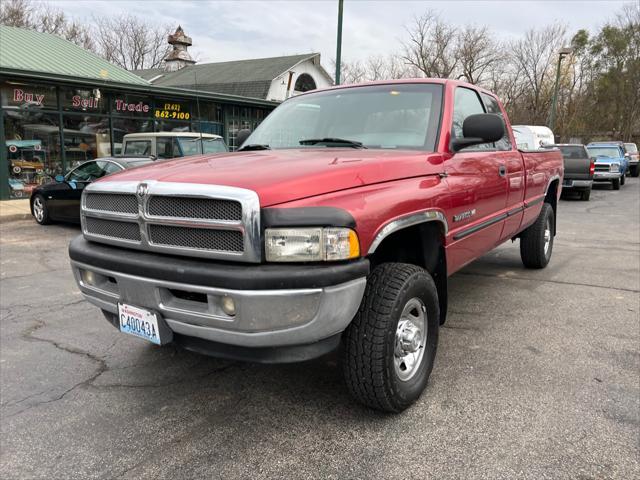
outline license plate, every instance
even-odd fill
[[[119,327],[121,332],[136,336],[147,340],[158,345],[162,344],[161,343],[159,325],[157,315],[149,310],[125,304],[118,304]]]

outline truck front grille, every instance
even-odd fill
[[[133,241],[140,242],[141,239],[140,230],[138,223],[101,219],[99,218],[87,217],[85,221],[85,231],[91,234],[118,240]]]
[[[147,208],[149,216],[182,218],[203,219],[234,221],[240,221],[242,217],[242,208],[240,203],[236,201],[213,199],[174,197],[170,196],[152,196],[149,200]]]
[[[149,226],[149,242],[153,244],[186,248],[191,248],[214,251],[239,252],[243,252],[243,235],[240,231],[208,229],[202,228],[182,227],[153,224]]]
[[[609,172],[610,168],[610,166],[608,165],[600,165],[596,164],[595,167],[595,171],[604,172]]]
[[[123,194],[95,193],[87,194],[85,201],[87,209],[118,213],[135,214],[138,212],[138,202],[134,194]]]
[[[253,191],[232,187],[150,181],[146,182],[104,181],[92,184],[85,188],[81,208],[81,217],[84,236],[89,240],[144,250],[180,255],[251,262],[259,262],[261,258],[260,225],[260,210],[258,196]]]

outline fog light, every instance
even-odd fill
[[[95,286],[96,284],[96,276],[93,271],[83,270],[82,275],[84,283],[90,285]]]
[[[233,299],[233,298],[226,296],[222,298],[222,302],[221,303],[224,313],[230,316],[235,316],[236,310],[235,303]]]

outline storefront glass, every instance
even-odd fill
[[[150,119],[124,118],[112,117],[112,123],[113,143],[115,155],[122,155],[123,136],[129,133],[136,133],[153,132],[154,126],[154,122]]]
[[[63,170],[60,147],[60,133],[57,114],[49,114],[41,112],[6,110],[4,114],[4,132],[6,147],[8,168],[9,194],[10,198],[17,198],[28,197],[35,186],[49,181]]]
[[[74,168],[85,161],[100,157],[109,156],[111,152],[109,121],[108,116],[96,116],[77,114],[65,114],[63,117],[63,134],[66,164],[67,169]]]

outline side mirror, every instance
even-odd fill
[[[236,147],[239,149],[251,134],[251,130],[247,129],[242,129],[237,132],[236,137]]]
[[[59,174],[55,176],[55,181],[59,183],[65,182],[64,181],[64,176],[60,174]]]
[[[504,136],[505,128],[502,118],[496,114],[483,114],[476,114],[468,116],[464,121],[463,126],[463,138],[453,138],[451,142],[451,149],[456,152],[466,147],[483,143],[494,142],[499,140]]]

